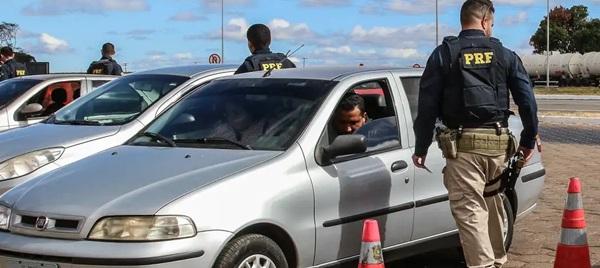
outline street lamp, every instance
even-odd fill
[[[438,0],[436,0],[435,4],[436,18],[436,27],[435,25],[436,31],[436,39],[435,37],[436,42],[435,46],[436,48],[439,44],[439,15]]]
[[[221,62],[223,65],[225,60],[224,51],[224,0],[221,0],[221,39]]]
[[[547,51],[546,60],[546,73],[547,79],[546,84],[546,88],[550,88],[550,69],[549,65],[550,51],[550,0],[547,0],[547,23],[546,27],[547,37],[546,35],[547,41]]]

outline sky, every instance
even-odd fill
[[[117,51],[116,60],[129,71],[134,71],[183,64],[207,64],[210,53],[221,53],[221,0],[2,0],[9,9],[3,10],[1,21],[16,23],[21,27],[17,38],[17,46],[34,55],[38,61],[49,61],[51,72],[80,72],[86,70],[90,62],[99,58],[101,44],[108,42],[115,43]],[[300,66],[333,65],[368,65],[405,66],[425,63],[429,54],[435,46],[435,0],[224,0],[224,58],[226,64],[240,64],[249,53],[245,36],[246,29],[253,23],[264,23],[271,27],[273,37],[272,50],[284,53],[305,44],[303,48],[291,57]],[[533,52],[528,42],[546,12],[546,0],[494,0],[496,11],[494,36],[502,40],[503,44],[522,55]],[[460,31],[459,12],[463,0],[439,0],[440,20],[440,40],[447,35],[456,35]],[[550,0],[550,6],[583,4],[589,7],[590,17],[600,18],[600,0]]]

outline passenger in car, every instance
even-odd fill
[[[353,93],[348,93],[343,99],[341,103],[338,106],[335,112],[335,117],[333,121],[333,126],[335,130],[337,135],[346,135],[353,134],[359,129],[367,123],[368,118],[365,106],[365,100],[360,95]]]
[[[263,135],[266,129],[266,120],[263,118],[259,118],[252,113],[253,110],[247,101],[240,97],[227,100],[224,104],[224,119],[218,122],[214,132],[212,133],[211,137],[216,138],[225,138],[245,145],[249,145]]]
[[[48,106],[44,112],[45,117],[46,116],[50,115],[64,107],[67,99],[67,92],[65,89],[61,88],[56,88],[51,92],[52,103]]]

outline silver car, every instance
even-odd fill
[[[37,75],[27,76],[5,80],[0,83],[0,131],[25,126],[42,121],[46,117],[79,97],[91,92],[94,89],[116,78],[116,76],[88,75],[87,74],[50,74],[46,75]]]
[[[122,144],[143,128],[168,107],[194,88],[216,78],[230,75],[236,70],[231,66],[209,66],[195,65],[159,69],[141,72],[122,77],[87,95],[60,110],[43,122],[24,128],[18,128],[0,133],[0,190],[0,194],[17,185],[35,177],[103,150]]]
[[[442,183],[442,169],[444,162],[438,149],[432,146],[427,164],[431,172],[415,168],[411,161],[415,141],[412,126],[421,71],[410,69],[319,68],[278,70],[265,79],[262,73],[251,73],[217,80],[191,93],[124,145],[107,150],[20,185],[0,197],[0,267],[112,267],[121,266],[166,267],[325,267],[356,262],[360,247],[362,221],[371,217],[380,221],[385,258],[389,260],[444,246],[457,247],[456,228],[449,209],[447,193]],[[511,193],[505,198],[508,211],[506,219],[507,243],[512,235],[513,221],[533,210],[544,183],[543,166],[538,155],[524,170],[515,194]],[[335,110],[342,98],[349,93],[362,95],[370,120],[353,134],[340,136]]]

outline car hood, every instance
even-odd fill
[[[94,220],[104,216],[115,215],[153,215],[161,208],[172,201],[192,191],[277,156],[281,152],[211,149],[150,147],[133,146],[120,146],[102,152],[22,184],[3,195],[1,202],[12,204],[15,210],[65,215],[80,216]],[[219,202],[216,200],[207,200],[207,202]]]
[[[0,162],[4,161],[23,154],[38,150],[55,147],[68,147],[88,141],[110,136],[116,134],[119,130],[121,126],[83,126],[61,125],[40,123],[25,127],[0,132]]]

